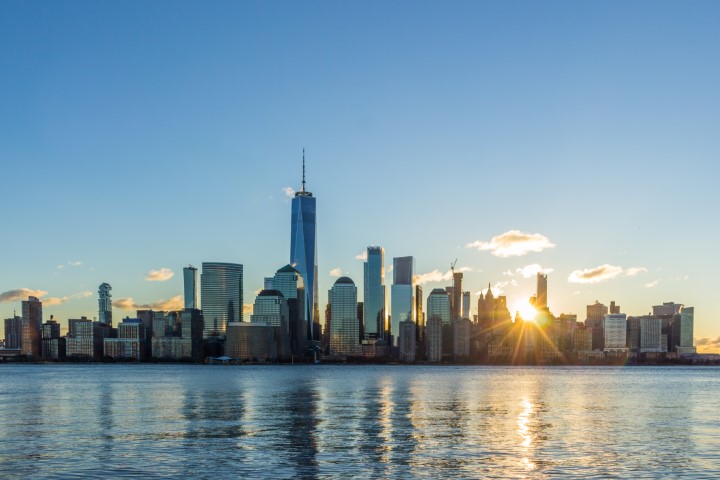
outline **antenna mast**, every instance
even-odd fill
[[[302,156],[302,187],[301,191],[305,193],[305,183],[306,185],[305,176],[305,151],[303,147]]]

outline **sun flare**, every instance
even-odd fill
[[[524,302],[520,303],[515,306],[514,311],[519,313],[521,318],[526,321],[535,321],[535,318],[538,312],[535,307],[531,305],[529,301]]]

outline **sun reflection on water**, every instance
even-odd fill
[[[530,429],[530,424],[531,416],[534,410],[533,405],[526,397],[520,403],[522,410],[517,416],[518,433],[522,439],[520,446],[524,449],[523,455],[521,462],[526,469],[534,469],[535,465],[527,456],[529,450],[532,443],[532,437]]]

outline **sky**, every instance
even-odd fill
[[[244,264],[244,304],[251,305],[264,280],[290,260],[290,189],[300,189],[302,148],[306,149],[308,189],[317,197],[319,285],[322,306],[337,275],[351,276],[362,294],[362,254],[368,245],[384,245],[387,266],[395,256],[414,255],[425,292],[449,284],[447,272],[455,258],[473,298],[489,284],[514,308],[534,293],[536,271],[548,272],[548,303],[553,313],[575,313],[582,322],[587,304],[614,300],[627,315],[643,315],[662,302],[672,301],[695,307],[695,334],[700,351],[720,351],[720,304],[717,300],[720,238],[718,181],[720,149],[720,3],[712,1],[565,2],[279,1],[236,2],[142,1],[0,1],[0,201],[3,223],[0,243],[0,318],[10,317],[29,292],[42,296],[45,320],[52,314],[65,326],[68,318],[97,316],[97,287],[104,282],[112,284],[116,319],[133,314],[136,307],[171,308],[180,302],[183,266],[212,260]]]

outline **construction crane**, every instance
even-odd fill
[[[455,266],[457,262],[457,257],[451,264],[451,270],[454,276],[455,269]]]

